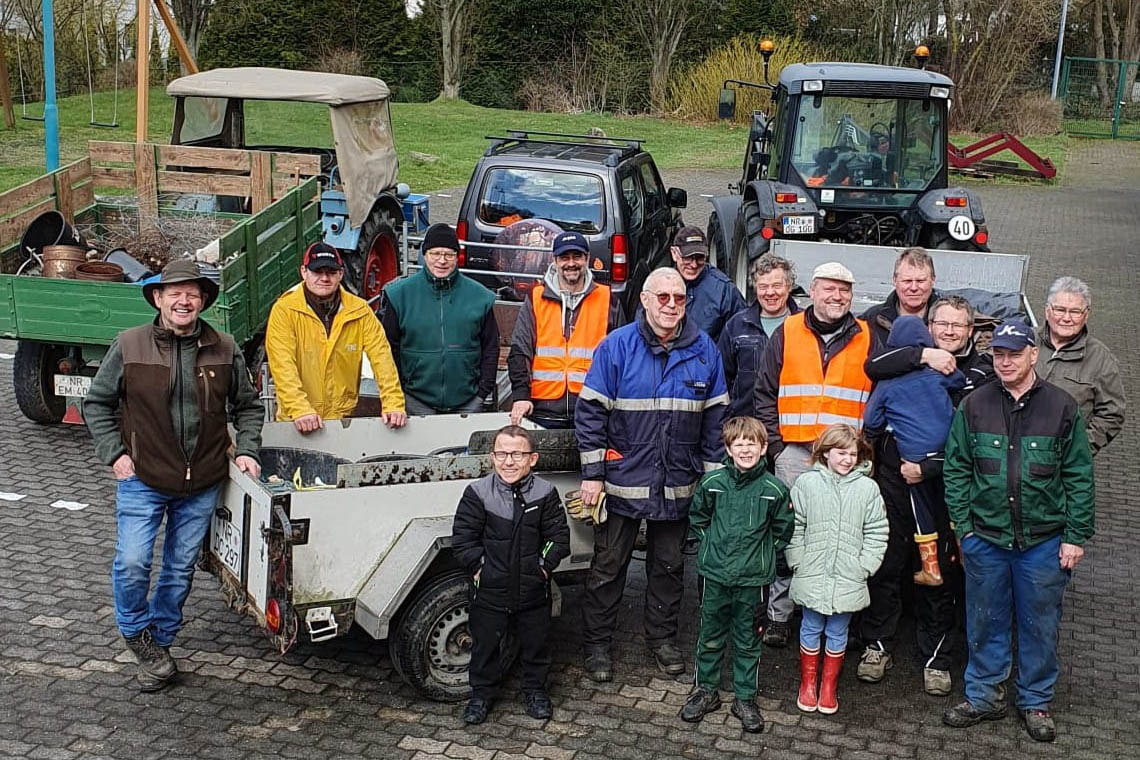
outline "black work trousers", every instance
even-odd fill
[[[958,619],[961,606],[961,569],[956,542],[950,528],[944,500],[937,498],[933,511],[938,535],[939,561],[945,582],[940,586],[922,586],[913,584],[913,575],[917,567],[916,526],[908,487],[900,472],[901,459],[893,436],[888,436],[878,445],[874,477],[879,486],[885,503],[889,526],[889,541],[882,565],[868,581],[871,605],[859,614],[858,635],[864,645],[892,650],[903,606],[904,589],[911,590],[918,648],[924,667],[948,671],[960,646]],[[941,479],[925,485],[926,493],[944,494]]]
[[[611,513],[605,523],[595,526],[594,553],[586,583],[583,604],[584,644],[586,651],[608,650],[612,642],[634,544],[641,520]],[[644,612],[644,623],[647,642],[651,647],[676,639],[684,582],[683,546],[688,530],[688,519],[666,521],[646,520],[646,563],[647,585]]]
[[[548,644],[548,635],[551,619],[550,604],[545,604],[530,609],[511,613],[476,605],[470,608],[469,630],[473,639],[469,669],[469,681],[473,696],[491,700],[498,696],[499,686],[504,676],[502,641],[512,631],[519,639],[519,662],[521,670],[521,685],[523,693],[545,691],[545,686],[552,660]]]

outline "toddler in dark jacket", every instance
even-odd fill
[[[525,428],[511,425],[497,431],[491,451],[495,473],[469,485],[462,496],[453,522],[452,549],[454,556],[471,575],[473,584],[469,623],[472,645],[469,673],[472,694],[463,714],[464,721],[472,725],[484,722],[504,674],[500,659],[500,646],[504,637],[512,633],[519,638],[523,688],[527,715],[539,719],[551,718],[553,708],[544,688],[551,661],[546,639],[551,619],[550,574],[569,553],[569,528],[559,494],[551,483],[530,473],[538,458],[533,437]]]
[[[949,393],[964,387],[966,380],[960,370],[946,375],[924,366],[900,376],[884,380],[875,385],[864,414],[866,432],[872,436],[889,428],[896,440],[900,457],[903,461],[917,464],[928,458],[942,458],[954,412]],[[923,565],[914,577],[915,582],[924,585],[941,585],[943,581],[938,561],[936,514],[945,510],[940,481],[923,481],[908,484],[916,526],[915,538]],[[934,347],[934,340],[920,317],[903,315],[894,321],[887,342],[888,351],[909,347]]]

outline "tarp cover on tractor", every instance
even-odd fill
[[[360,103],[330,108],[332,130],[337,154],[338,168],[347,201],[351,226],[357,227],[365,221],[378,194],[396,184],[398,173],[398,163],[387,101],[380,103]]]

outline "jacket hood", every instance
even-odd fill
[[[919,317],[907,315],[895,319],[891,328],[887,342],[887,348],[912,347],[934,347],[934,342],[928,329]]]

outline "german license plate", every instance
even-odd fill
[[[235,577],[240,578],[241,572],[242,535],[241,529],[229,521],[214,514],[213,521],[211,551]]]
[[[56,396],[79,397],[85,397],[89,391],[92,381],[91,377],[80,375],[66,375],[56,374],[53,376],[54,382],[54,391]]]
[[[782,221],[783,233],[787,235],[808,234],[815,234],[815,217],[811,215],[784,216]]]

